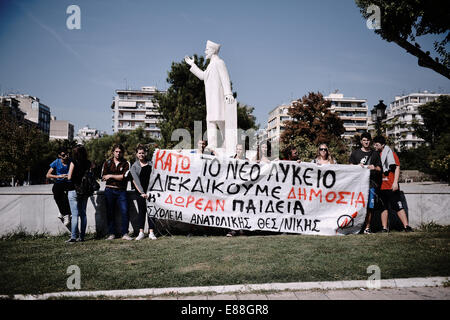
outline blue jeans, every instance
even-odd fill
[[[106,187],[104,193],[106,201],[106,211],[107,215],[108,231],[110,235],[115,234],[115,211],[116,203],[118,202],[122,218],[121,222],[121,234],[122,236],[128,233],[129,222],[127,193],[126,190],[120,190]]]
[[[87,203],[88,198],[82,197],[77,196],[75,189],[70,191],[68,191],[68,199],[70,207],[72,213],[71,226],[71,238],[76,239],[79,233],[80,239],[84,240],[87,223],[86,211]],[[80,231],[78,229],[78,217],[81,220]]]

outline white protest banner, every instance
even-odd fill
[[[313,163],[300,163],[289,161],[276,161],[264,164],[236,159],[157,149],[153,155],[153,165],[149,188],[148,215],[158,219],[165,219],[199,225],[239,230],[259,230],[291,233],[325,235],[349,234],[359,232],[365,217],[367,208],[370,170],[354,165],[317,165]]]

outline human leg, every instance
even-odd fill
[[[407,231],[412,231],[412,230],[409,226],[408,218],[402,202],[401,200],[401,196],[400,191],[396,190],[398,191],[393,191],[391,195],[392,199],[391,200],[394,209],[397,213],[397,215],[403,225],[404,230]]]
[[[134,240],[141,240],[145,237],[144,232],[145,222],[145,218],[147,214],[147,200],[139,195],[137,195],[138,213],[138,222],[139,234],[137,238]]]
[[[370,228],[372,213],[375,206],[375,198],[376,194],[375,192],[375,188],[371,188],[369,189],[369,193],[368,206],[367,211],[365,219],[365,228],[364,233],[370,233]]]
[[[71,223],[71,239],[75,240],[76,239],[78,234],[79,234],[78,227],[78,220],[79,214],[77,196],[75,189],[74,190],[68,191],[68,200],[72,214]]]
[[[129,222],[128,207],[128,203],[127,194],[125,190],[117,190],[118,196],[118,201],[121,214],[121,232],[122,236],[124,236],[128,234]]]
[[[86,211],[88,198],[84,197],[78,200],[78,212],[80,219],[80,232],[79,237],[81,241],[84,241],[87,224],[87,220]]]
[[[113,189],[109,188],[105,188],[104,194],[105,198],[107,222],[108,228],[108,234],[111,236],[115,234],[115,218],[114,214],[117,197],[116,196]]]
[[[388,230],[388,211],[390,198],[389,197],[389,190],[381,190],[379,194],[382,207],[381,217],[382,229],[383,227],[382,231],[385,232]]]
[[[52,188],[52,192],[60,214],[62,222],[68,227],[70,223],[70,222],[69,218],[71,213],[70,206],[68,199],[68,196],[65,189],[65,184],[63,183],[55,183]]]

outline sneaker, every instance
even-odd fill
[[[384,228],[380,231],[383,233],[388,233],[388,230]]]
[[[78,237],[77,242],[84,242],[85,241],[84,238],[79,238]]]
[[[134,239],[138,241],[144,239],[145,235],[143,232],[140,232],[138,236],[139,237],[137,237]]]
[[[65,242],[68,243],[73,243],[77,242],[77,240],[72,238],[70,238],[70,239]]]
[[[63,215],[63,224],[67,227],[69,226],[71,221],[70,222],[70,218],[69,215],[65,215],[64,217]]]
[[[405,227],[404,230],[406,232],[413,232],[413,230],[409,225]]]
[[[111,240],[115,239],[115,235],[113,234],[112,234],[108,236],[106,240]]]
[[[132,240],[134,239],[127,234],[126,234],[122,236],[122,239],[125,240]]]
[[[150,238],[148,239],[154,240],[158,239],[157,238],[154,234],[153,232],[150,232],[148,237]]]
[[[372,234],[372,233],[368,227],[367,229],[365,229],[363,233],[366,234]]]

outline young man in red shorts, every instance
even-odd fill
[[[386,144],[385,138],[382,136],[378,136],[373,139],[374,147],[380,154],[382,165],[383,176],[380,193],[380,197],[383,203],[383,210],[381,214],[382,232],[388,232],[388,209],[390,204],[392,209],[396,211],[399,218],[402,223],[405,232],[409,232],[413,231],[409,225],[407,216],[402,204],[398,181],[400,174],[400,163],[397,154],[390,149]]]

